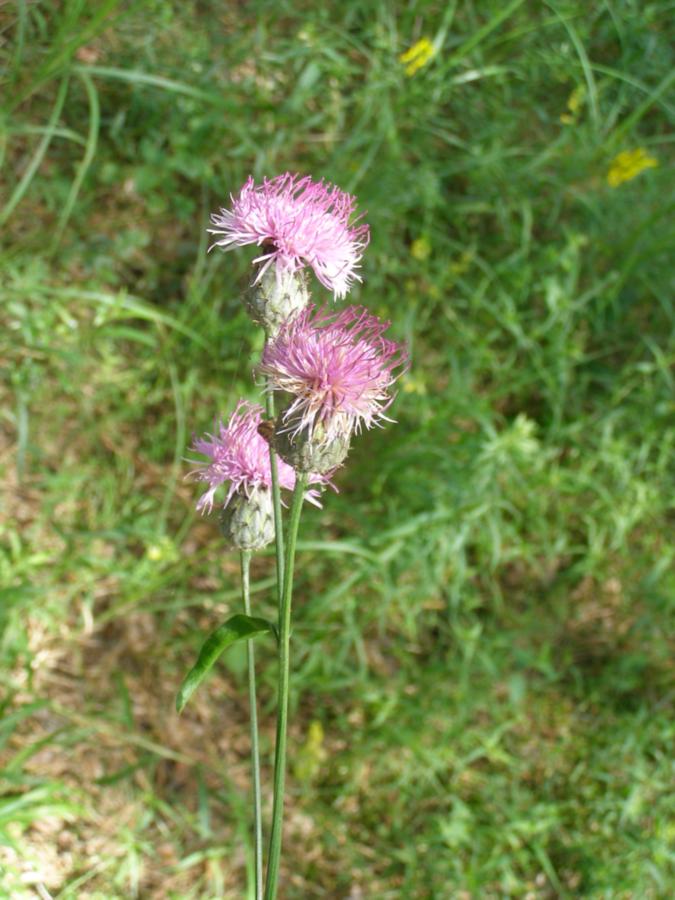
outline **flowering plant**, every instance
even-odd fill
[[[210,233],[219,237],[212,245],[226,249],[253,244],[260,246],[265,252],[253,261],[262,265],[256,279],[260,280],[268,268],[275,263],[278,276],[285,272],[296,273],[305,266],[310,266],[323,286],[332,292],[337,300],[346,296],[354,280],[361,280],[357,272],[362,254],[369,241],[369,227],[355,220],[355,199],[338,188],[322,181],[316,182],[309,178],[287,173],[257,185],[249,178],[236,198],[231,197],[232,207],[212,216]]]
[[[199,480],[209,484],[208,489],[199,500],[196,507],[198,511],[212,511],[216,491],[223,483],[230,482],[222,508],[227,507],[234,494],[239,493],[248,496],[256,489],[270,489],[272,484],[271,466],[268,445],[258,431],[262,418],[263,407],[240,399],[226,426],[221,420],[216,437],[208,434],[201,438],[195,438],[192,450],[209,458],[209,462],[197,463],[198,468],[192,473]],[[278,466],[279,485],[286,489],[293,490],[295,483],[295,472],[291,467],[281,462]]]
[[[268,390],[284,391],[293,397],[282,418],[283,425],[296,434],[304,428],[312,435],[320,428],[325,444],[330,444],[341,435],[349,437],[363,425],[368,428],[387,419],[385,412],[393,400],[390,388],[398,376],[394,372],[408,363],[404,346],[382,337],[389,324],[372,315],[363,307],[349,307],[337,314],[309,307],[283,326],[275,340],[267,343],[263,351],[261,369],[268,379]]]
[[[221,237],[214,245],[226,249],[256,243],[265,251],[253,261],[260,265],[246,303],[254,321],[264,326],[267,338],[258,371],[265,377],[265,417],[261,406],[240,400],[226,425],[220,422],[216,434],[194,439],[193,450],[207,458],[191,474],[208,487],[197,503],[197,510],[211,512],[219,489],[226,485],[221,505],[221,529],[229,544],[240,551],[244,614],[235,615],[209,636],[179,691],[176,705],[181,710],[225,648],[239,639],[248,641],[248,656],[254,810],[256,900],[273,900],[277,895],[282,835],[289,693],[291,604],[296,543],[303,500],[318,503],[318,495],[347,457],[352,437],[364,429],[392,421],[388,415],[395,381],[409,364],[406,347],[384,336],[389,326],[362,307],[348,307],[339,312],[311,304],[305,269],[312,268],[320,283],[340,299],[360,277],[356,270],[369,237],[368,225],[357,223],[354,198],[331,185],[287,173],[256,185],[250,177],[231,206],[212,217],[211,233]],[[279,645],[279,677],[272,816],[266,877],[263,881],[263,833],[253,637],[274,632]],[[279,617],[275,624],[251,615],[249,572],[251,553],[275,541]],[[293,491],[288,526],[283,534],[281,489]],[[284,408],[275,415],[277,394],[285,398]]]

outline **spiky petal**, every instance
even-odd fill
[[[293,435],[303,431],[310,436],[319,430],[323,444],[349,437],[363,427],[369,428],[387,419],[386,412],[393,399],[391,387],[408,364],[408,355],[404,345],[387,339],[383,336],[389,325],[362,307],[349,307],[338,314],[311,306],[284,325],[274,341],[268,342],[262,356],[261,371],[268,377],[271,389],[285,391],[293,397],[283,416],[283,424]]]
[[[329,183],[313,181],[311,177],[287,173],[257,184],[250,176],[237,197],[230,195],[231,207],[211,216],[212,227],[207,230],[220,238],[211,245],[226,249],[253,244],[263,247],[265,252],[253,261],[262,265],[255,281],[260,279],[271,265],[275,264],[278,273],[297,271],[309,265],[321,283],[339,299],[345,296],[355,280],[362,280],[357,272],[363,252],[369,241],[369,227],[364,223],[358,224],[355,198]]]
[[[191,474],[197,479],[207,484],[208,488],[196,504],[199,512],[212,510],[216,491],[222,484],[229,483],[223,507],[227,506],[235,493],[250,497],[261,489],[269,489],[272,484],[269,447],[258,431],[262,419],[263,411],[259,405],[240,400],[226,425],[221,421],[216,435],[209,435],[193,440],[192,449],[208,458],[209,462],[201,462]],[[294,489],[296,477],[292,468],[281,460],[277,460],[280,487],[290,490]],[[316,502],[317,493],[311,490],[306,498]],[[322,483],[326,480],[316,476],[310,480],[314,483]]]

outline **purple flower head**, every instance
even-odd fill
[[[311,266],[320,282],[339,299],[347,294],[354,280],[362,280],[356,271],[369,238],[369,227],[355,219],[355,198],[329,183],[286,173],[256,185],[250,176],[237,198],[231,196],[231,207],[211,216],[212,228],[207,229],[212,235],[223,236],[212,244],[227,249],[252,244],[262,246],[265,252],[253,261],[262,264],[256,283],[272,264],[276,264],[277,273],[298,271],[307,265]]]
[[[230,482],[224,505],[226,507],[236,492],[249,496],[254,489],[271,487],[271,471],[268,444],[258,432],[258,427],[261,423],[263,410],[256,404],[240,400],[226,425],[220,422],[217,435],[210,435],[194,440],[192,449],[209,458],[209,462],[199,463],[199,468],[193,471],[196,478],[208,484],[208,488],[197,503],[197,511],[212,511],[216,489],[225,482]],[[278,460],[279,486],[290,490],[294,489],[296,477],[294,470],[282,460]],[[316,503],[317,491],[309,491],[306,498]],[[315,483],[326,480],[315,475],[311,480]]]
[[[339,436],[347,437],[364,426],[368,428],[388,419],[385,413],[394,398],[389,389],[408,365],[408,355],[404,345],[382,337],[389,325],[370,313],[364,307],[349,307],[338,314],[311,306],[284,325],[276,339],[265,346],[260,370],[270,379],[270,388],[287,392],[294,397],[284,415],[284,424],[294,435],[306,429],[310,436],[319,425],[327,444]]]

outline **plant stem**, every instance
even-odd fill
[[[284,567],[284,543],[282,525],[282,511],[278,473],[277,456],[271,442],[269,446],[272,486],[273,512],[274,516],[277,582],[277,595],[279,612],[281,608],[283,591]],[[266,414],[268,419],[275,419],[275,409],[274,394],[268,383],[268,390],[266,394]]]
[[[263,883],[261,782],[257,711],[255,662],[254,643],[250,639],[247,643],[250,716],[251,752],[253,787],[254,818],[255,876],[255,900],[262,900]],[[250,567],[251,551],[240,551],[242,592],[245,614],[251,616],[250,589]]]
[[[275,900],[276,896],[282,838],[287,731],[290,670],[290,631],[294,560],[299,523],[307,481],[307,475],[298,473],[294,490],[289,523],[285,562],[285,573],[279,621],[279,668],[278,701],[272,822],[265,893],[265,900]]]

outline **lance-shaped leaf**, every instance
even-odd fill
[[[241,614],[236,614],[212,633],[206,640],[201,649],[196,663],[186,676],[179,690],[176,700],[176,710],[181,713],[192,694],[205,678],[223,651],[236,642],[253,638],[263,633],[274,632],[274,625],[265,619],[253,617]]]

